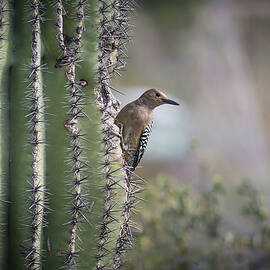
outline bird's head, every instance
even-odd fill
[[[149,108],[154,109],[154,108],[163,104],[179,105],[178,103],[168,98],[161,90],[157,89],[150,89],[143,93],[138,100],[143,104],[147,105]]]

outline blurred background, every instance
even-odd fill
[[[123,105],[135,99],[146,90],[154,87],[162,89],[172,99],[180,103],[179,107],[166,105],[156,108],[153,129],[147,150],[140,167],[136,172],[147,180],[146,189],[142,196],[146,201],[140,205],[136,219],[142,230],[135,233],[137,240],[129,256],[128,268],[137,270],[168,269],[270,269],[270,225],[269,221],[270,197],[270,91],[270,0],[265,0],[137,0],[139,6],[134,23],[134,40],[129,49],[129,58],[126,72],[114,81],[114,85],[126,95],[117,95]]]

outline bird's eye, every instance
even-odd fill
[[[160,93],[156,93],[156,96],[159,97],[160,97]]]

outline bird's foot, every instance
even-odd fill
[[[122,147],[124,150],[128,150],[128,145],[124,142],[123,133],[123,124],[119,122],[118,121],[118,125],[117,125],[119,128],[119,133],[113,131],[111,132],[112,134],[120,139],[120,144],[121,142]]]

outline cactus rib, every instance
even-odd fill
[[[79,236],[79,226],[81,222],[88,222],[88,221],[83,212],[84,208],[86,210],[89,204],[85,197],[83,190],[83,185],[86,181],[88,177],[87,173],[85,169],[88,165],[84,157],[84,149],[82,144],[83,136],[79,127],[79,118],[87,117],[83,111],[84,99],[80,84],[76,82],[76,67],[75,65],[79,58],[81,46],[82,35],[85,30],[84,22],[85,18],[84,10],[86,2],[85,0],[80,0],[75,3],[77,24],[74,36],[69,43],[65,42],[68,37],[64,35],[63,24],[63,14],[64,8],[61,0],[56,1],[56,25],[58,32],[56,37],[63,54],[63,57],[58,60],[57,64],[61,67],[61,65],[67,65],[66,78],[67,76],[67,94],[69,111],[68,114],[68,118],[65,123],[65,126],[69,132],[70,142],[70,149],[73,178],[73,182],[71,190],[72,202],[72,211],[70,237],[65,265],[67,269],[72,269],[76,266],[77,262],[78,253],[80,249],[78,244]]]
[[[110,80],[111,72],[116,60],[115,55],[116,52],[115,41],[113,34],[114,26],[110,17],[110,11],[111,4],[105,0],[99,0],[99,13],[100,17],[99,22],[100,28],[99,41],[98,72],[97,86],[95,90],[97,97],[95,102],[101,113],[102,131],[103,139],[104,155],[103,174],[106,182],[105,187],[105,194],[103,218],[102,218],[98,249],[96,270],[101,270],[108,266],[109,262],[109,257],[113,255],[109,247],[110,237],[114,232],[112,229],[112,224],[117,223],[116,210],[116,197],[118,182],[116,174],[111,172],[114,161],[110,156],[118,150],[119,152],[119,144],[111,133],[115,129],[114,124],[114,119],[119,109],[119,103],[112,94],[110,84]],[[121,169],[121,165],[117,168]]]
[[[41,73],[41,47],[40,26],[41,18],[40,9],[42,6],[42,2],[37,0],[31,0],[29,3],[29,7],[31,14],[29,22],[32,27],[31,51],[32,51],[30,67],[29,82],[30,80],[30,94],[29,98],[31,103],[28,118],[29,116],[30,136],[30,143],[32,146],[32,165],[31,186],[29,190],[31,195],[29,212],[30,211],[32,219],[30,227],[31,229],[31,242],[26,257],[27,265],[27,269],[40,269],[41,265],[42,231],[44,220],[45,188],[45,176],[44,172],[45,162],[45,122],[44,114],[45,106],[43,92]]]
[[[131,226],[130,213],[133,203],[130,199],[134,197],[134,186],[130,176],[127,173],[127,168],[123,167],[123,160],[118,156],[121,155],[121,149],[118,140],[113,138],[112,131],[115,131],[114,119],[119,109],[119,103],[112,94],[112,90],[116,90],[110,86],[110,80],[113,75],[120,75],[118,72],[124,68],[126,59],[126,49],[125,44],[130,41],[129,30],[129,18],[128,16],[133,9],[133,3],[130,1],[115,0],[113,1],[99,0],[100,6],[99,10],[100,16],[99,53],[98,62],[99,60],[98,73],[98,85],[96,89],[97,98],[96,103],[102,114],[103,134],[104,138],[103,140],[105,156],[104,176],[107,182],[105,187],[106,195],[104,210],[103,221],[101,225],[100,241],[98,259],[96,270],[107,268],[106,258],[108,255],[108,247],[109,235],[113,233],[110,228],[111,223],[116,221],[114,216],[115,212],[114,208],[116,204],[114,203],[116,186],[120,186],[124,191],[125,194],[120,227],[115,250],[115,253],[109,254],[113,256],[113,262],[112,269],[118,269],[122,264],[122,254],[125,253],[127,245],[122,243],[131,242],[132,237],[129,223]],[[117,159],[121,172],[121,180],[116,180],[116,175],[110,174],[112,165],[110,162],[112,152],[116,153]]]

